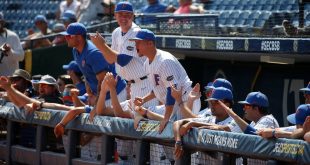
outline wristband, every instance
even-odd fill
[[[36,110],[40,110],[44,107],[43,106],[44,101],[40,102],[40,103]]]
[[[65,127],[65,125],[64,124],[60,122],[59,125],[61,125],[64,129]]]
[[[148,110],[145,110],[143,116],[143,117],[147,118],[147,116]]]
[[[174,143],[178,146],[182,146],[183,145],[182,141],[177,141]]]
[[[274,128],[272,131],[272,137],[275,138],[275,133],[276,133]]]

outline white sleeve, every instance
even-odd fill
[[[159,73],[160,73],[161,80],[163,83],[165,87],[170,87],[170,85],[175,84],[179,85],[177,65],[173,60],[166,60],[161,64],[160,68],[161,68]],[[179,88],[178,85],[177,88]]]

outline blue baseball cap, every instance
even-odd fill
[[[305,121],[308,115],[309,117],[310,115],[310,104],[301,104],[303,105],[299,105],[296,111],[296,113],[292,114],[287,116],[287,120],[291,123],[293,124],[297,124],[302,125]]]
[[[299,90],[303,92],[306,94],[310,94],[310,81],[307,86],[308,87],[302,88]]]
[[[233,100],[233,96],[231,90],[223,87],[217,87],[219,88],[214,88],[212,91],[211,97],[207,99],[207,101],[214,100],[222,100],[226,99],[229,100]]]
[[[62,14],[61,19],[61,20],[70,21],[76,22],[77,19],[74,11],[70,10],[67,10]]]
[[[131,3],[129,2],[123,1],[125,2],[120,2],[117,4],[114,12],[116,13],[119,12],[129,12],[133,13],[133,7]]]
[[[211,90],[209,89],[213,89],[213,82],[210,82],[204,87],[206,91]]]
[[[141,29],[137,34],[135,38],[130,39],[130,41],[140,40],[144,40],[155,41],[156,39],[156,38],[153,32],[147,29]]]
[[[226,88],[232,91],[233,91],[233,88],[231,83],[227,80],[223,78],[218,78],[214,80],[212,86],[208,87],[211,88],[223,87]]]
[[[73,70],[75,72],[81,73],[81,71],[77,63],[75,62],[77,61],[71,61],[69,64],[61,66],[64,68],[62,69],[69,70]]]
[[[45,16],[43,15],[37,15],[34,19],[35,24],[37,22],[43,22],[47,23],[47,20]]]
[[[68,26],[66,31],[60,33],[58,34],[65,35],[86,35],[87,33],[86,27],[81,23],[76,22],[74,23],[69,24],[69,26]]]
[[[88,94],[87,93],[83,94],[85,95],[79,96],[78,97],[82,102],[86,103],[88,99]]]
[[[248,94],[245,100],[246,101],[240,101],[237,103],[243,104],[256,105],[262,107],[267,107],[269,106],[269,102],[267,96],[264,94],[260,92],[252,92]]]

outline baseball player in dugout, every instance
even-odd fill
[[[111,47],[108,46],[104,38],[98,32],[94,35],[90,36],[91,39],[96,46],[102,53],[107,62],[111,63],[115,63],[116,67],[116,72],[124,79],[131,83],[131,88],[130,86],[131,94],[131,100],[144,96],[150,92],[151,88],[148,83],[147,76],[148,76],[143,68],[143,65],[146,59],[145,57],[139,58],[134,42],[130,42],[129,39],[135,37],[137,33],[140,29],[133,21],[134,17],[133,8],[132,4],[128,2],[119,2],[116,6],[114,13],[115,13],[115,17],[118,23],[119,27],[115,29],[112,33],[112,42]],[[146,107],[158,105],[158,101],[154,99],[143,98],[143,102]]]
[[[189,78],[185,70],[178,60],[170,53],[156,48],[156,38],[153,32],[146,29],[141,29],[137,34],[135,38],[130,39],[131,41],[135,41],[137,50],[140,57],[148,57],[144,64],[144,67],[148,75],[148,78],[153,89],[151,94],[153,95],[162,102],[165,103],[165,108],[164,119],[160,123],[160,132],[164,129],[166,125],[169,120],[173,121],[178,120],[183,118],[180,112],[180,105],[185,104],[188,99],[188,96],[192,89],[192,82]],[[171,94],[171,87],[177,87],[183,91],[182,97],[182,101],[177,104]],[[193,113],[197,114],[200,109],[200,100],[199,98],[194,101],[193,109]]]

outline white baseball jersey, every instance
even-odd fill
[[[221,163],[220,161],[222,160],[215,158],[214,158],[206,153],[202,152],[197,152],[193,154],[191,154],[191,160],[192,160],[191,164],[207,164],[216,165]],[[227,125],[233,122],[234,120],[230,116],[224,120],[222,121],[216,122],[216,117],[212,115],[210,116],[203,117],[197,118],[192,119],[197,122],[201,122],[213,124],[223,125]],[[240,129],[237,125],[233,130]]]
[[[156,55],[151,63],[150,63],[148,59],[145,62],[144,66],[147,73],[149,75],[148,78],[150,82],[153,87],[153,90],[156,96],[161,102],[165,103],[166,101],[167,87],[169,87],[173,84],[176,84],[177,88],[181,87],[182,85],[184,93],[185,94],[190,93],[192,82],[189,78],[184,68],[174,56],[168,52],[157,49],[157,51]],[[183,99],[187,100],[187,97]],[[186,96],[188,95],[184,95],[182,96]]]
[[[192,81],[189,78],[185,70],[178,60],[174,56],[168,52],[157,49],[156,55],[151,63],[148,58],[145,62],[144,65],[146,72],[148,75],[148,79],[153,87],[153,91],[157,99],[161,101],[162,103],[166,103],[167,89],[169,87],[175,83],[178,88],[183,87],[183,101],[186,101],[191,90]],[[174,106],[174,114],[177,119],[182,119],[181,115],[179,111],[179,106]],[[200,110],[192,110],[197,113]],[[195,105],[201,102],[196,101]],[[199,109],[200,109],[200,106],[195,106]]]
[[[116,51],[120,54],[125,54],[133,57],[131,61],[126,65],[122,67],[117,63],[115,63],[115,66],[117,74],[121,76],[124,79],[128,81],[134,80],[136,82],[131,84],[131,98],[134,99],[137,97],[142,97],[150,93],[152,89],[149,85],[147,79],[141,80],[140,78],[147,76],[143,66],[145,61],[146,61],[146,57],[139,57],[136,49],[135,42],[131,41],[128,40],[134,38],[135,38],[139,30],[141,30],[139,26],[132,22],[132,26],[130,30],[124,35],[123,35],[120,27],[116,28],[113,32],[112,35],[112,41],[111,48]],[[158,101],[154,99],[144,104],[145,107],[153,106],[158,105]]]

